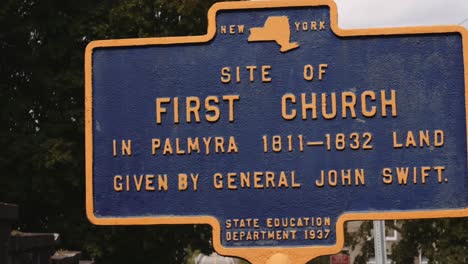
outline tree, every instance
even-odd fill
[[[354,261],[354,263],[359,264],[366,264],[370,257],[374,256],[374,249],[373,244],[374,246],[373,240],[369,239],[374,235],[372,235],[373,221],[364,221],[359,227],[357,231],[353,233],[345,232],[345,244],[351,248],[351,251],[358,250],[359,252]]]
[[[27,231],[61,233],[63,248],[82,249],[90,257],[98,259],[102,263],[147,263],[148,259],[160,263],[181,263],[185,255],[184,248],[195,241],[205,241],[203,248],[209,251],[210,228],[206,226],[104,227],[91,225],[85,217],[84,150],[84,90],[83,77],[84,51],[87,43],[96,39],[150,37],[177,35],[204,34],[207,27],[207,11],[214,1],[189,0],[176,1],[164,0],[130,0],[116,1],[112,0],[96,1],[92,0],[72,1],[50,0],[39,1],[29,0],[5,0],[0,2],[0,80],[0,102],[2,109],[0,113],[0,167],[3,172],[0,183],[0,201],[20,204],[20,219],[17,228]]]
[[[402,239],[392,249],[392,259],[397,263],[408,263],[412,262],[414,258],[421,254],[429,259],[430,263],[466,263],[468,259],[468,221],[463,218],[454,218],[452,219],[420,220],[411,220],[403,222],[400,229]]]
[[[400,240],[393,244],[391,250],[391,258],[394,263],[401,264],[413,263],[420,253],[429,259],[430,263],[466,263],[468,256],[467,252],[468,242],[468,223],[465,218],[451,218],[447,219],[435,219],[413,220],[398,221],[396,225],[391,221],[386,221],[387,228],[396,230],[399,234]],[[354,264],[367,263],[370,258],[374,256],[374,240],[369,238],[373,237],[372,230],[373,226],[372,221],[364,221],[357,232],[350,234],[346,237],[346,244],[350,245],[353,250],[360,246],[360,254],[355,258]]]

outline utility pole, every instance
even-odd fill
[[[373,220],[374,237],[375,259],[375,263],[378,264],[386,264],[387,262],[386,254],[385,227],[385,221],[381,220],[375,220],[374,222]]]

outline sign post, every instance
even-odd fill
[[[374,220],[373,223],[374,235],[375,263],[378,264],[385,264],[387,263],[386,242],[385,225],[385,221],[381,220]]]
[[[87,46],[85,63],[86,97],[86,189],[87,215],[91,222],[100,225],[208,224],[213,227],[213,245],[220,254],[238,256],[255,263],[287,262],[304,263],[315,257],[339,252],[344,245],[344,222],[350,220],[406,219],[468,216],[467,167],[467,41],[465,29],[455,26],[346,30],[338,28],[336,3],[326,0],[311,1],[231,2],[215,4],[208,13],[208,33],[200,36],[94,41]]]

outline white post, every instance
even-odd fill
[[[385,221],[373,221],[374,237],[375,259],[375,263],[378,264],[385,264],[387,263],[386,258],[386,252],[385,225]]]

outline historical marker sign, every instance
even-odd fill
[[[343,222],[354,219],[457,217],[467,216],[467,144],[466,33],[461,27],[430,27],[359,30],[338,29],[336,5],[330,1],[243,2],[215,4],[210,11],[208,34],[201,36],[98,41],[90,43],[86,52],[86,115],[87,215],[95,224],[162,224],[207,223],[213,227],[215,248],[219,253],[241,256],[253,262],[284,258],[302,262],[319,255],[335,253],[343,246]]]

